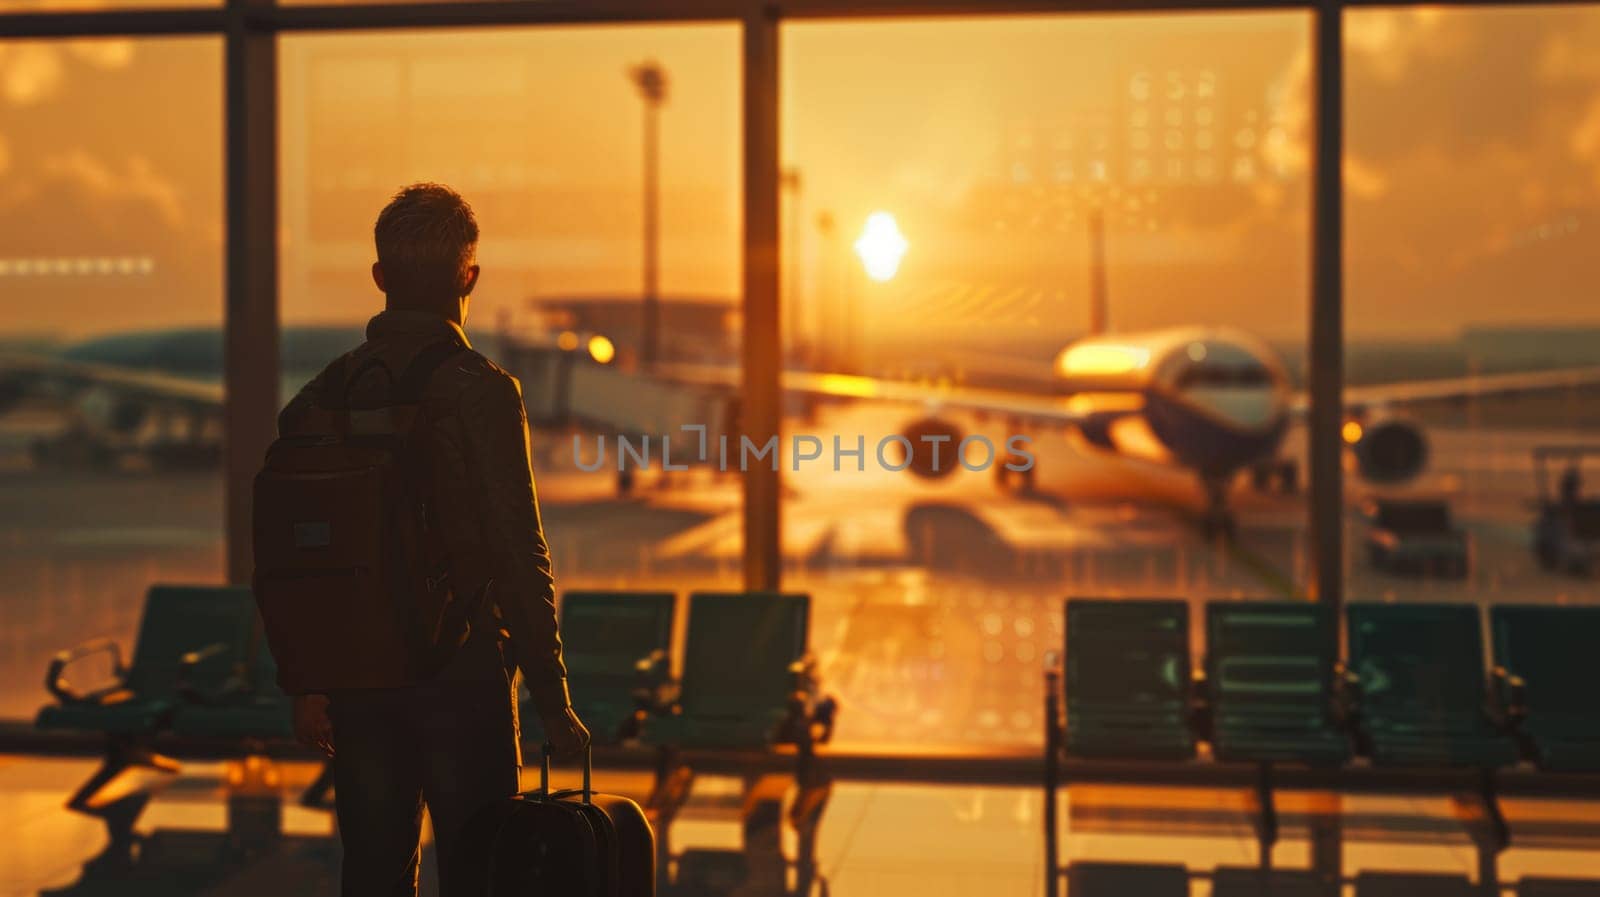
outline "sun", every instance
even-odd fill
[[[900,231],[893,215],[887,212],[879,211],[871,214],[867,219],[862,234],[855,243],[854,247],[864,266],[867,274],[873,281],[886,282],[894,277],[909,245]]]

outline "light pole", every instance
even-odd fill
[[[659,134],[658,125],[659,111],[667,97],[667,76],[660,64],[652,60],[630,68],[628,74],[644,102],[643,137],[643,296],[640,341],[641,364],[647,369],[653,368],[659,357]]]
[[[838,368],[840,353],[835,331],[844,288],[843,279],[843,263],[839,260],[835,232],[836,223],[832,212],[824,210],[817,215],[815,222],[823,249],[819,263],[823,273],[819,278],[821,293],[816,302],[816,348],[817,360],[823,367]]]
[[[791,167],[781,171],[780,183],[790,194],[790,211],[788,228],[788,274],[787,295],[783,297],[787,311],[786,322],[788,333],[789,354],[795,363],[802,363],[807,355],[807,345],[802,332],[801,295],[801,281],[803,236],[801,225],[803,219],[801,199],[802,187],[802,176],[799,168]]]
[[[1090,212],[1088,222],[1090,246],[1090,296],[1089,335],[1100,335],[1108,330],[1108,293],[1106,271],[1106,254],[1105,221],[1103,209],[1097,206]]]

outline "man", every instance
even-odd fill
[[[451,860],[461,826],[477,808],[520,790],[516,668],[520,668],[549,739],[559,756],[580,753],[590,737],[570,706],[556,620],[551,565],[531,474],[525,411],[517,380],[472,349],[462,328],[479,271],[475,255],[479,229],[469,204],[448,187],[424,183],[406,187],[380,212],[375,228],[374,284],[386,295],[386,310],[369,321],[365,343],[328,367],[293,399],[279,417],[279,431],[292,431],[299,416],[333,397],[382,404],[400,373],[426,349],[436,357],[440,343],[459,343],[432,372],[422,390],[424,463],[431,499],[429,537],[439,540],[454,600],[474,602],[468,636],[433,679],[403,688],[353,690],[294,698],[296,737],[333,756],[339,830],[344,849],[342,892],[346,897],[416,895],[422,806],[427,805],[432,823],[444,896],[451,895]]]

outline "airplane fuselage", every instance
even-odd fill
[[[1089,415],[1091,423],[1082,429],[1085,437],[1097,446],[1124,454],[1192,469],[1206,480],[1224,480],[1241,469],[1276,458],[1289,424],[1290,383],[1282,361],[1264,342],[1242,331],[1224,328],[1175,328],[1149,332],[1088,337],[1068,345],[1057,357],[1054,369],[1062,390]]]

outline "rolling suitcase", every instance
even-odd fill
[[[549,790],[549,747],[541,751],[541,786],[538,791],[519,795],[484,808],[472,817],[460,837],[461,851],[453,863],[456,880],[449,897],[653,897],[655,882],[654,835],[639,805],[623,796],[592,792],[592,754],[585,750],[582,788],[555,792]]]

